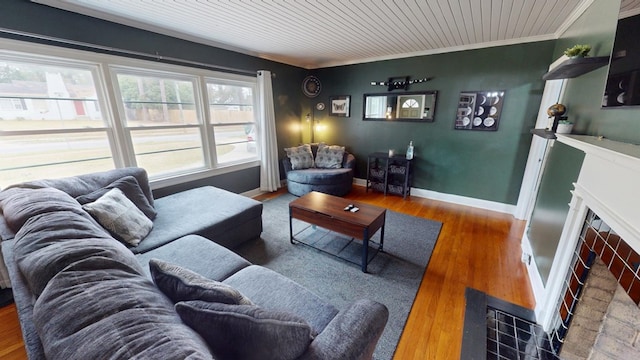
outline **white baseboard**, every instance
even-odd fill
[[[441,201],[488,210],[509,214],[513,215],[516,209],[515,205],[501,203],[451,194],[441,193],[434,191],[411,187],[411,195],[429,199]],[[366,179],[354,178],[354,184],[362,186],[366,186]]]
[[[265,193],[258,188],[255,189],[240,193],[240,195],[251,198],[264,194]]]

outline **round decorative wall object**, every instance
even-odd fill
[[[325,108],[325,104],[322,102],[320,102],[316,104],[316,109],[320,111],[324,110]]]
[[[316,77],[311,75],[305,78],[302,83],[302,90],[305,95],[310,98],[313,98],[319,95],[321,90],[321,84],[320,80]]]

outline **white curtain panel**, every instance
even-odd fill
[[[260,124],[258,133],[261,158],[260,179],[260,190],[272,192],[277,190],[280,184],[280,177],[278,159],[278,151],[276,133],[275,116],[272,83],[272,75],[270,71],[264,70],[258,71],[259,104],[259,120]]]

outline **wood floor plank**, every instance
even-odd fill
[[[22,360],[27,358],[20,327],[15,306],[15,304],[10,304],[10,305],[0,308],[0,359],[7,360]]]
[[[525,266],[520,262],[520,242],[524,228],[524,222],[516,220],[510,215],[412,196],[403,201],[402,197],[365,191],[364,187],[355,186],[347,198],[365,202],[399,212],[442,222],[443,226],[396,350],[393,360],[416,359],[459,359],[462,341],[466,287],[472,287],[493,296],[527,308],[534,308],[534,301]],[[26,359],[14,304],[0,309],[0,359]],[[262,195],[257,198],[262,200],[286,193],[286,188],[275,193]]]

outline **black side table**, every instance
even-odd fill
[[[402,195],[405,200],[410,193],[412,174],[412,161],[401,155],[388,156],[388,153],[380,152],[376,152],[368,155],[367,170],[367,175],[366,192],[370,189],[383,192],[385,195],[389,193],[398,195]]]

